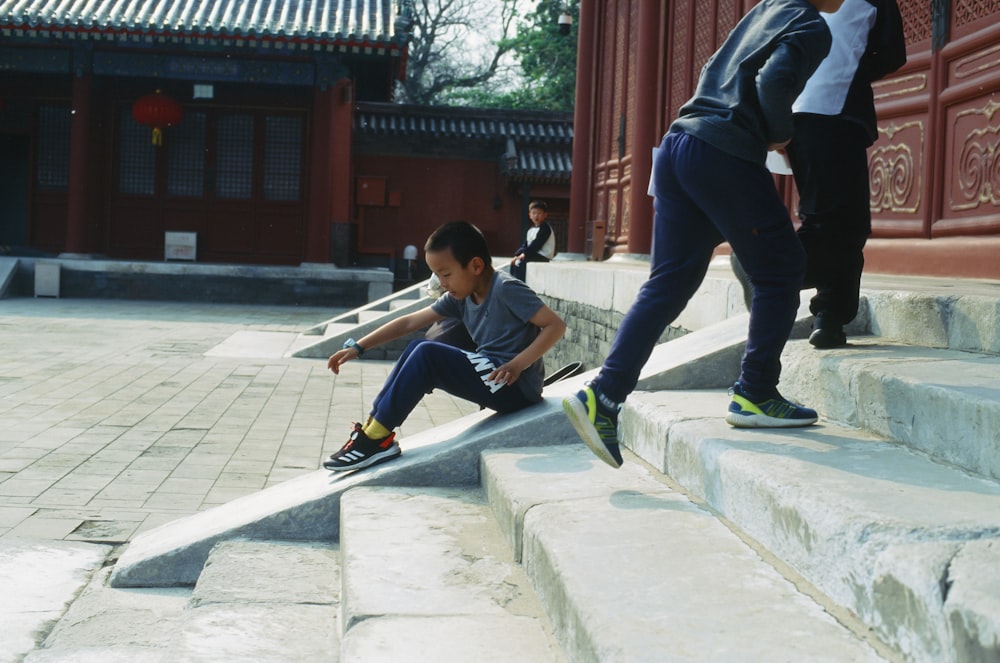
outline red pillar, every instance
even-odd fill
[[[331,113],[331,178],[330,182],[331,192],[331,203],[330,212],[333,222],[348,222],[352,220],[351,209],[351,183],[353,170],[352,153],[352,132],[354,103],[352,82],[345,78],[339,80],[334,88]]]
[[[584,254],[586,242],[586,229],[590,216],[590,204],[592,171],[591,154],[594,93],[593,86],[595,62],[595,49],[597,0],[580,0],[579,15],[573,146],[570,205],[568,223],[567,252]]]
[[[313,150],[311,159],[310,196],[306,237],[305,262],[327,263],[331,261],[331,240],[332,224],[350,222],[351,204],[353,88],[350,80],[345,78],[325,89],[316,89],[313,105]]]
[[[330,186],[331,170],[330,166],[331,126],[332,115],[331,108],[334,89],[329,88],[316,88],[313,102],[312,115],[310,174],[309,201],[304,256],[305,261],[321,263],[329,261],[330,227]]]
[[[76,75],[73,80],[69,175],[68,186],[66,238],[64,252],[71,254],[86,254],[90,250],[87,226],[87,215],[90,197],[91,181],[90,175],[94,171],[91,156],[92,76],[89,72],[81,75]]]
[[[632,254],[651,254],[653,215],[652,198],[647,195],[647,185],[652,166],[651,149],[658,144],[657,127],[662,111],[658,104],[660,86],[658,72],[661,50],[659,32],[661,24],[661,3],[646,1],[640,3],[638,22],[636,77],[636,102],[632,119],[634,123],[633,144],[629,146],[632,162],[632,183],[630,189],[630,212],[627,251]]]

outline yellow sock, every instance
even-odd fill
[[[363,432],[370,440],[382,440],[390,435],[391,431],[385,428],[385,427],[372,417],[371,416],[363,428]]]

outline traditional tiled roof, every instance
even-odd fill
[[[413,0],[0,0],[0,35],[9,36],[112,40],[175,41],[179,38],[215,43],[278,43],[291,48],[326,48],[338,50],[385,49],[397,50],[406,46]]]
[[[506,139],[510,138],[537,143],[555,143],[572,144],[572,115],[563,113],[526,112],[507,110],[479,109],[460,107],[431,107],[390,104],[360,104],[355,115],[355,129],[369,135],[408,136],[420,135],[437,138],[458,138],[475,140]]]
[[[535,181],[569,182],[571,170],[573,129],[572,114],[525,111],[482,109],[459,107],[429,107],[376,103],[364,103],[357,107],[354,119],[354,134],[364,137],[405,139],[410,145],[415,140],[424,139],[430,141],[452,140],[459,147],[493,145],[503,173],[515,179],[527,179]]]

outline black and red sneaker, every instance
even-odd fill
[[[391,432],[388,436],[380,440],[373,440],[364,435],[361,423],[354,423],[354,428],[347,443],[338,451],[331,455],[329,459],[323,462],[323,467],[328,470],[339,471],[346,471],[364,468],[389,460],[401,454],[400,446],[394,441],[395,432]]]

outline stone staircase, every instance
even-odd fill
[[[879,290],[865,293],[863,321],[872,335],[853,337],[848,348],[818,352],[799,339],[788,344],[781,387],[785,395],[820,409],[821,423],[799,430],[734,430],[722,420],[745,328],[738,318],[720,322],[658,347],[620,418],[627,463],[618,471],[601,464],[577,441],[558,406],[589,374],[547,387],[546,402],[506,418],[479,413],[403,441],[403,457],[363,472],[333,477],[321,470],[138,536],[115,564],[101,571],[28,662],[86,659],[87,651],[103,660],[558,661],[895,661],[972,662],[1000,660],[1000,304],[997,296]],[[86,626],[103,624],[103,635],[86,636]]]
[[[327,358],[342,347],[343,342],[352,337],[358,339],[395,317],[419,310],[427,306],[433,301],[425,292],[427,281],[422,281],[362,306],[340,314],[318,324],[303,332],[293,346],[288,356],[304,358]],[[420,335],[414,334],[373,349],[368,357],[376,359],[395,359],[410,340]]]

